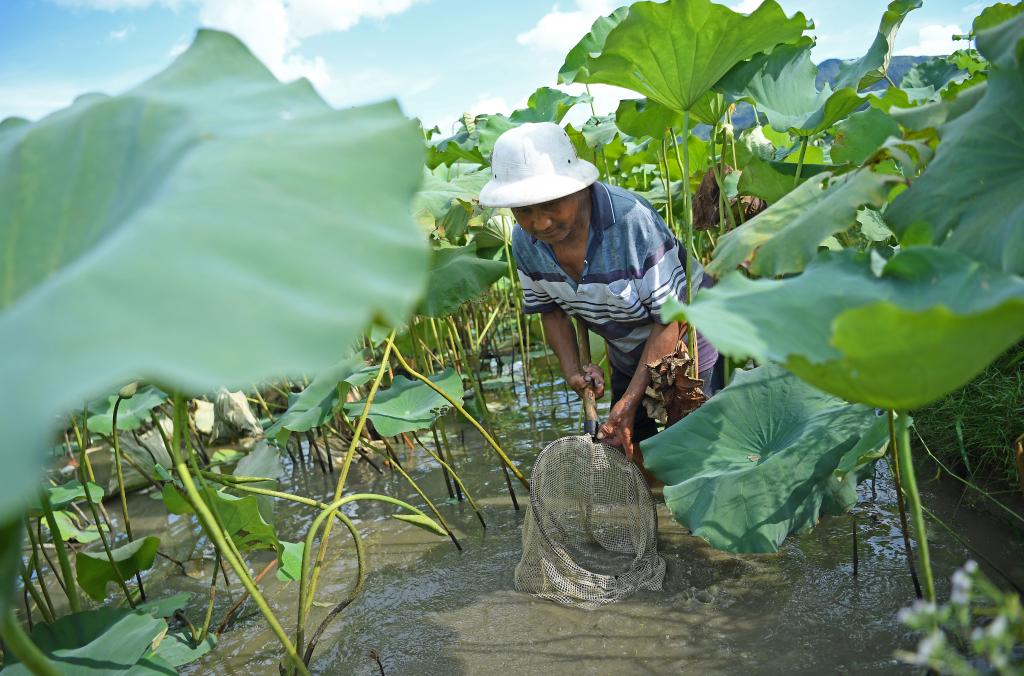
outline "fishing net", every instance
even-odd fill
[[[523,527],[523,556],[515,571],[515,588],[562,604],[589,609],[620,600],[641,589],[661,590],[666,564],[657,552],[657,516],[652,495],[638,467],[627,460],[621,451],[609,445],[594,442],[589,435],[563,437],[545,447],[538,456],[531,477],[530,502]]]

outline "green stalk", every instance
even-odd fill
[[[911,509],[918,542],[918,547],[924,585],[925,599],[933,603],[936,601],[934,583],[930,561],[930,555],[921,501],[916,481],[910,449],[909,431],[907,423],[907,416],[904,414],[899,416],[896,422],[897,430],[897,454],[899,458],[903,483]]]
[[[232,549],[227,543],[225,534],[217,525],[213,515],[195,486],[192,477],[179,449],[182,439],[182,430],[186,427],[183,418],[186,414],[183,398],[179,392],[174,392],[175,423],[173,429],[174,438],[170,446],[173,462],[200,523],[247,590],[300,673],[309,676],[309,672],[261,593],[250,577],[243,563],[236,558]]]
[[[65,582],[65,590],[72,612],[80,612],[81,604],[74,575],[68,557],[65,545],[53,513],[48,491],[41,491],[40,501],[57,555],[62,577]]]
[[[411,368],[405,360],[397,346],[394,346],[394,353],[399,362],[412,376],[425,384],[444,398],[471,424],[476,428],[500,458],[522,484],[528,489],[530,484],[522,473],[508,457],[489,433],[481,426],[479,422],[446,392],[424,376]]]
[[[688,137],[690,132],[688,111],[683,112],[683,134],[684,141],[681,161],[679,157],[679,145],[674,132],[671,134],[677,157],[683,168],[685,241],[686,259],[685,269],[686,283],[686,305],[691,304],[693,297],[693,274],[691,255],[696,256],[693,239],[692,207],[689,177],[690,170]],[[699,378],[699,357],[697,349],[695,328],[691,321],[687,323],[687,341],[691,359],[691,378]]]
[[[901,470],[897,450],[897,434],[895,422],[895,411],[888,410],[889,445],[892,461],[891,469],[894,479],[894,483],[906,560],[917,598],[922,598],[922,593],[914,562],[909,533],[909,527],[906,513]]]
[[[301,572],[299,583],[299,594],[298,613],[296,633],[296,645],[301,651],[304,641],[304,626],[307,613],[313,598],[312,590],[307,582],[307,572],[310,566],[310,559],[316,534],[322,524],[346,504],[358,500],[369,500],[393,504],[420,516],[427,517],[422,511],[403,501],[384,495],[364,493],[357,493],[335,500],[318,514],[308,529],[303,550]],[[326,522],[332,523],[333,519]],[[321,550],[323,545],[321,539]]]
[[[207,637],[211,623],[216,595],[216,584],[217,576],[220,571],[221,561],[220,550],[215,550],[215,561],[213,566],[210,586],[208,603],[202,627],[197,637],[193,633],[193,639],[197,645],[202,643]]]
[[[51,623],[55,620],[51,611],[47,606],[39,591],[32,582],[26,565],[23,560],[19,568],[19,572],[25,588],[32,598],[43,617],[46,623]],[[40,586],[43,586],[43,581],[39,579]]]
[[[377,374],[373,381],[367,394],[365,404],[353,430],[353,436],[343,460],[332,501],[340,500],[353,459],[368,417],[369,411],[387,369],[396,331],[392,330],[388,337]],[[313,570],[309,586],[310,598],[314,597],[322,564],[326,556],[327,545],[334,521],[333,518],[328,520],[318,549],[316,565]],[[433,317],[430,324],[434,325]],[[307,607],[303,612],[309,612]],[[436,337],[436,326],[434,332]]]
[[[530,367],[526,343],[524,339],[524,327],[526,323],[522,313],[521,304],[521,291],[518,278],[513,268],[512,257],[508,241],[503,236],[503,243],[509,270],[509,277],[514,300],[512,304],[516,314],[516,325],[523,369],[524,388],[529,406],[532,410],[533,405],[532,401]],[[514,291],[519,288],[519,292]]]
[[[35,536],[30,519],[26,516],[25,521],[31,547],[32,555],[30,560],[32,567],[35,571],[47,608],[52,618],[56,618],[57,616],[52,600],[45,583],[44,573],[40,559],[40,554],[41,548],[38,543]],[[59,581],[59,577],[54,573],[54,575]]]
[[[795,188],[799,183],[801,176],[805,158],[806,152],[809,142],[809,136],[802,136],[801,145],[796,172],[794,178],[793,187]]]
[[[117,422],[117,417],[120,404],[123,399],[119,393],[114,405],[112,416],[112,438],[114,453],[116,475],[126,536],[129,542],[134,541],[127,504],[126,492],[122,469],[121,455]],[[145,602],[146,596],[141,576],[141,573],[137,572],[135,575],[141,599]]]
[[[59,676],[59,672],[56,667],[31,640],[17,621],[14,614],[13,609],[9,609],[0,620],[0,635],[3,639],[5,649],[14,654],[23,665],[32,673],[38,676]]]

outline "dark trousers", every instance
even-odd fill
[[[701,371],[699,376],[705,383],[703,388],[707,396],[711,397],[724,386],[724,358],[720,356],[713,366]],[[634,421],[632,440],[637,443],[653,436],[658,433],[657,424],[647,413],[645,408],[642,404],[637,411]],[[634,374],[621,371],[612,367],[612,405],[619,401],[625,392]]]

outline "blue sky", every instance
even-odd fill
[[[507,112],[522,105],[536,87],[553,84],[565,53],[600,15],[608,13],[621,3],[608,0],[520,0],[513,2],[454,0],[0,0],[0,119],[15,114],[35,119],[70,103],[76,95],[90,91],[118,94],[167,66],[187,45],[198,27],[208,25],[234,32],[283,79],[308,76],[327,100],[340,108],[394,96],[408,114],[448,129],[461,112]],[[859,57],[872,40],[885,0],[780,0],[787,13],[802,11],[816,22],[816,59]],[[965,0],[928,0],[908,17],[896,42],[897,53],[938,54],[954,49],[950,34],[969,31],[971,20],[988,3]],[[598,113],[612,110],[623,92],[607,87],[594,88]],[[725,0],[734,10],[751,11],[761,0]]]

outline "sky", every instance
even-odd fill
[[[610,0],[518,0],[511,2],[491,0],[0,0],[0,119],[14,115],[36,119],[70,104],[75,97],[85,92],[121,93],[168,66],[189,44],[198,28],[205,26],[232,31],[284,81],[306,76],[333,107],[346,107],[396,97],[406,114],[449,133],[461,113],[508,112],[523,105],[537,86],[554,86],[566,52],[588,31],[594,19],[612,12],[621,2]],[[887,2],[880,0],[780,0],[788,15],[800,10],[815,22],[815,60],[861,56],[872,40]],[[945,54],[966,43],[953,43],[951,35],[969,32],[972,18],[990,3],[967,0],[927,0],[906,19],[896,42],[897,54]],[[613,111],[619,99],[638,95],[598,84],[591,88],[598,114]],[[724,0],[735,11],[750,12],[761,0]]]

